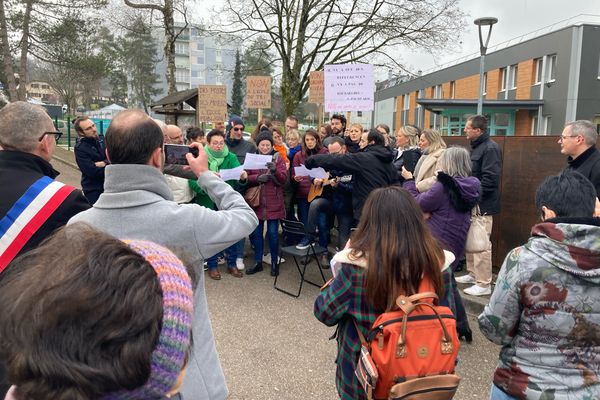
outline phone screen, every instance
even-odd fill
[[[186,145],[164,144],[165,158],[165,163],[169,164],[186,165],[188,164],[186,157],[186,153],[193,153],[196,157],[198,153],[196,148],[192,148]]]

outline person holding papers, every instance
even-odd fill
[[[208,164],[209,170],[218,174],[220,170],[231,169],[241,166],[238,159],[234,153],[230,152],[225,142],[225,138],[224,133],[217,129],[212,129],[207,136],[207,143],[205,148],[208,158]],[[215,203],[209,198],[207,193],[202,190],[196,181],[189,180],[189,186],[196,194],[194,201],[198,204],[211,209],[216,209]],[[244,275],[238,269],[236,263],[238,251],[236,243],[225,250],[227,257],[228,272],[233,276],[239,278]],[[220,280],[221,276],[218,270],[218,258],[222,252],[207,259],[208,272],[211,279]],[[232,187],[243,186],[247,184],[247,173],[243,170],[238,181],[232,180],[227,181]]]
[[[392,163],[394,156],[392,151],[384,145],[384,137],[373,128],[367,133],[363,133],[361,140],[361,150],[356,153],[349,153],[342,155],[321,154],[312,156],[305,160],[304,165],[309,169],[321,167],[327,170],[337,170],[353,175],[353,185],[352,193],[353,213],[355,221],[359,220],[364,203],[372,190],[390,185],[395,182],[397,174]]]
[[[245,271],[248,276],[264,270],[262,266],[264,245],[263,231],[265,222],[267,223],[267,233],[269,242],[271,261],[271,276],[278,276],[278,254],[279,240],[278,236],[279,220],[285,218],[284,195],[284,186],[287,176],[287,171],[284,159],[273,147],[273,137],[268,133],[259,133],[256,139],[257,153],[263,155],[267,155],[272,159],[261,168],[248,170],[248,187],[260,186],[260,201],[258,206],[253,208],[259,221],[258,226],[250,237],[255,253],[255,266]]]
[[[298,216],[301,222],[306,225],[307,224],[309,208],[309,202],[307,198],[312,184],[312,178],[308,176],[308,173],[299,176],[296,172],[296,168],[304,164],[308,157],[319,154],[327,154],[328,152],[326,148],[322,147],[320,137],[316,131],[307,129],[301,143],[302,150],[295,154],[292,163],[291,177],[297,184],[295,190],[295,199],[298,206]]]

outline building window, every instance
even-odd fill
[[[177,70],[176,73],[176,81],[179,82],[189,82],[189,75],[187,71],[183,71]]]
[[[216,53],[215,51],[216,57],[216,62],[221,62],[222,60],[222,50],[220,49],[216,49]]]
[[[510,84],[509,88],[512,89],[516,89],[518,81],[517,82],[518,70],[518,65],[515,64],[510,67]]]
[[[204,42],[203,40],[199,40],[197,43],[197,50],[202,51],[204,50]]]
[[[363,116],[363,112],[361,111],[357,111],[357,117],[361,118]]]
[[[484,72],[483,79],[483,94],[484,96],[487,95],[487,72]]]
[[[556,71],[557,55],[555,54],[553,55],[548,56],[548,63],[547,78],[546,82],[554,82],[556,78]]]
[[[202,65],[204,64],[204,56],[198,56],[197,59],[197,64]]]
[[[507,67],[505,67],[500,69],[500,74],[501,90],[499,91],[505,91],[507,88],[508,80]]]
[[[543,58],[539,58],[534,60],[535,64],[535,80],[534,84],[539,84],[542,82],[543,76]]]
[[[552,116],[550,115],[548,116],[546,116],[544,122],[544,135],[550,135],[552,131]]]
[[[442,85],[436,85],[434,89],[434,93],[433,98],[436,99],[441,99],[443,94],[442,87]]]
[[[455,99],[455,89],[456,83],[455,81],[451,81],[450,84],[450,97],[451,99]]]
[[[403,104],[403,110],[409,110],[410,108],[410,93],[403,95],[404,99]]]
[[[538,123],[539,123],[537,115],[532,118],[532,126],[531,135],[537,135],[538,133]]]

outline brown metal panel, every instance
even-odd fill
[[[495,137],[491,138],[501,147],[503,158],[503,166],[501,180],[501,213],[494,217],[494,223],[492,235],[493,253],[493,265],[499,267],[510,250],[526,242],[529,237],[531,227],[539,220],[534,201],[535,192],[540,183],[548,176],[559,173],[566,165],[566,157],[560,154],[560,146],[557,142],[558,136],[523,136],[519,137]],[[443,137],[448,145],[457,145],[470,148],[469,143],[464,136],[460,137]]]

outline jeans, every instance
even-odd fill
[[[492,384],[492,386],[490,396],[490,400],[519,400],[507,394],[500,390],[496,385]]]
[[[279,219],[267,220],[267,234],[269,241],[271,260],[271,265],[273,266],[277,265],[279,241],[278,243],[278,237]],[[261,264],[262,262],[264,241],[263,237],[264,221],[259,221],[258,225],[249,237],[253,245],[256,264]]]
[[[305,224],[305,231],[313,236],[316,230],[316,225],[318,225],[319,231],[319,246],[326,248],[329,242],[329,230],[328,217],[327,213],[331,212],[331,203],[328,199],[322,198],[317,198],[310,203],[307,221]]]
[[[218,258],[224,254],[222,253],[226,253],[227,264],[228,268],[236,268],[236,263],[238,242],[221,252],[207,259],[207,266],[209,270],[217,269],[218,265]]]
[[[306,198],[296,198],[296,200],[298,208],[298,217],[301,223],[302,222],[306,227],[308,220],[308,216],[309,212],[310,204]]]

